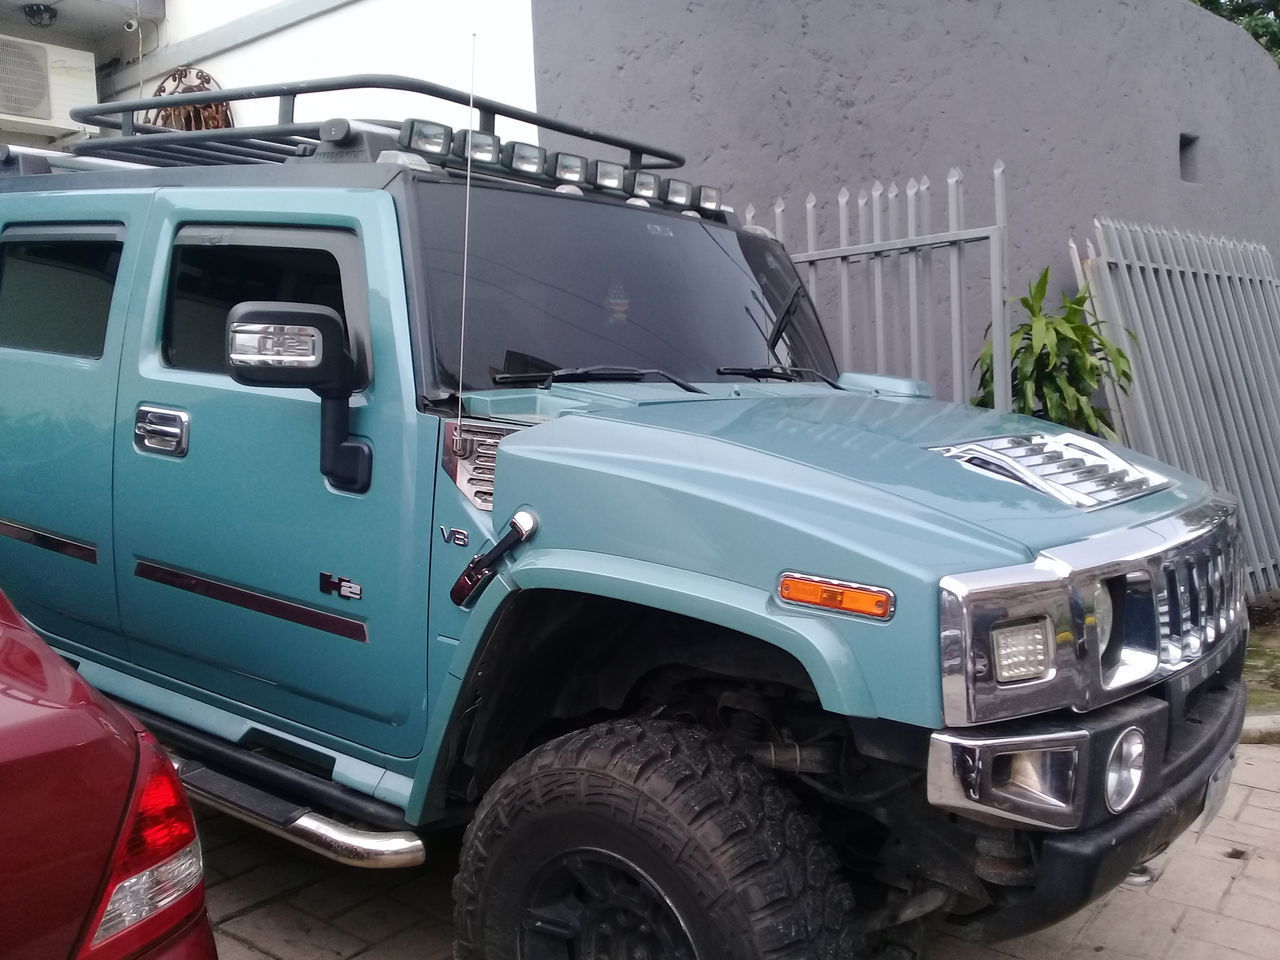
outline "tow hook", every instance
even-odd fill
[[[494,575],[494,567],[498,560],[520,543],[530,538],[537,529],[537,518],[530,510],[519,510],[511,518],[508,532],[487,552],[475,555],[467,565],[450,590],[450,597],[458,607],[468,608]]]

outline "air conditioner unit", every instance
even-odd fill
[[[0,132],[18,132],[57,137],[94,129],[71,119],[69,112],[72,107],[98,102],[94,55],[90,52],[4,36],[0,36]]]

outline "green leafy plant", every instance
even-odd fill
[[[1129,358],[1121,348],[1104,336],[1088,308],[1088,290],[1083,290],[1074,297],[1063,297],[1061,314],[1046,312],[1044,303],[1049,283],[1049,271],[1047,267],[1020,301],[1029,318],[1017,326],[1010,336],[1012,405],[1015,412],[1024,413],[1104,437],[1115,438],[1108,410],[1093,405],[1093,398],[1100,387],[1109,381],[1126,394],[1133,377]],[[993,407],[992,345],[989,338],[973,368],[980,370],[979,395],[973,401],[975,405]]]

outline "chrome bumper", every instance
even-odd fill
[[[1242,624],[1216,644],[1214,649],[1172,678],[1167,698],[1137,695],[1087,714],[1007,721],[971,729],[944,729],[931,735],[927,764],[927,793],[930,804],[971,819],[1003,826],[1027,826],[1059,832],[1094,825],[1112,817],[1105,808],[1097,781],[1104,778],[1105,761],[1117,738],[1133,725],[1142,730],[1148,746],[1149,760],[1134,807],[1166,790],[1190,764],[1199,761],[1223,743],[1234,744],[1243,702],[1243,683],[1238,680],[1247,633]],[[1198,692],[1214,674],[1222,674],[1211,695]]]

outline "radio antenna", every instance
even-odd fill
[[[465,133],[466,164],[464,196],[464,229],[462,259],[460,336],[458,374],[457,419],[454,434],[455,451],[460,453],[463,447],[461,424],[463,409],[464,371],[469,259],[469,233],[472,184],[472,145],[470,131]],[[476,33],[472,33],[471,68],[467,120],[469,131],[474,120],[476,44]]]

